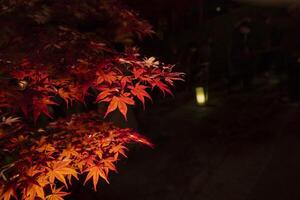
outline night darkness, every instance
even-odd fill
[[[242,0],[238,1],[220,0],[195,0],[187,1],[155,0],[151,1],[131,0],[124,0],[124,4],[138,13],[141,18],[149,22],[156,33],[143,39],[120,39],[107,43],[120,54],[129,46],[139,46],[142,55],[155,57],[163,63],[175,64],[174,71],[185,73],[184,81],[176,81],[172,96],[165,90],[166,96],[158,90],[147,89],[152,98],[152,102],[146,96],[145,111],[141,103],[126,109],[128,121],[124,120],[120,113],[113,113],[107,118],[119,126],[133,128],[154,143],[154,148],[141,145],[129,144],[128,158],[120,158],[116,164],[118,173],[109,173],[109,184],[101,180],[98,186],[97,192],[93,192],[93,186],[90,181],[84,186],[75,181],[70,189],[71,194],[64,198],[72,200],[88,199],[115,200],[277,200],[300,200],[300,32],[299,2]],[[102,30],[100,37],[104,42],[113,40],[108,30],[115,28],[116,24],[108,20],[109,15],[99,14],[103,21],[94,18],[78,23],[65,18],[64,23],[89,36]],[[50,113],[55,119],[80,111],[100,110],[98,106],[77,107],[71,113],[48,101],[48,105],[56,107]],[[6,56],[5,28],[5,34],[0,34],[0,56]],[[82,52],[76,53],[73,46],[72,54],[66,54],[65,63],[71,62],[70,57],[81,55]],[[40,128],[49,122],[43,117],[39,126],[26,119],[31,126]],[[3,16],[0,22],[14,26],[15,20],[7,21]],[[59,20],[54,21],[45,26],[54,27]],[[86,102],[96,102],[92,97],[87,97]],[[89,94],[96,94],[95,90],[88,89]],[[0,134],[0,141],[7,139]],[[127,99],[125,106],[132,103]],[[0,72],[0,81],[4,72]],[[85,178],[79,177],[81,183]],[[121,110],[121,106],[114,108]],[[0,109],[3,104],[0,100]]]

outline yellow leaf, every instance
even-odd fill
[[[66,188],[67,186],[67,184],[65,178],[66,175],[71,175],[77,179],[78,179],[76,170],[70,166],[70,162],[72,161],[52,161],[54,162],[49,162],[47,163],[48,167],[47,169],[48,169],[47,175],[51,183],[54,183],[55,178],[65,184]]]

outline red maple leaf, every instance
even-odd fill
[[[121,81],[121,88],[124,89],[125,88],[127,84],[132,82],[130,78],[130,76],[126,76],[122,78]]]
[[[145,69],[141,68],[137,69],[135,68],[134,67],[132,72],[136,80],[137,79],[141,77],[141,76],[145,71]]]
[[[139,99],[142,103],[144,108],[145,108],[145,97],[151,100],[152,100],[151,96],[146,92],[146,90],[148,87],[141,85],[138,83],[134,86],[135,87],[131,86],[128,88],[131,89],[131,93]]]
[[[108,100],[110,101],[111,99],[111,95],[112,96],[115,91],[116,93],[116,89],[105,88],[101,88],[103,89],[103,91],[99,93],[97,97],[95,102],[105,101]],[[109,97],[110,97],[110,98],[106,98]]]
[[[166,92],[173,96],[173,94],[170,89],[169,86],[164,83],[158,78],[154,79],[152,83],[151,82],[152,88],[156,86],[157,87],[162,91],[165,96],[165,92]]]
[[[96,84],[98,84],[98,85],[104,82],[106,82],[110,84],[110,85],[114,82],[115,82],[117,78],[116,75],[117,75],[116,73],[112,71],[108,72],[104,72],[103,70],[99,70],[96,74],[98,78],[97,77]]]
[[[123,93],[125,94],[121,94],[119,97],[115,96],[112,99],[110,103],[106,112],[105,117],[110,113],[117,109],[117,107],[122,114],[127,121],[127,105],[134,105],[134,100],[132,98],[128,97],[131,94],[127,93]]]
[[[41,114],[44,114],[49,117],[52,118],[48,111],[48,106],[51,105],[58,105],[57,103],[51,100],[51,97],[45,96],[41,97],[43,98],[34,97],[33,100],[33,111],[34,121],[36,122],[38,118]]]

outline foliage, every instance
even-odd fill
[[[0,125],[1,168],[0,187],[1,199],[62,199],[68,194],[67,190],[74,179],[78,179],[82,176],[86,177],[84,183],[92,181],[95,191],[100,178],[108,183],[108,175],[110,171],[116,172],[115,165],[121,155],[126,157],[127,145],[132,142],[152,146],[148,140],[131,129],[122,129],[104,120],[110,113],[118,109],[126,119],[128,106],[136,105],[139,100],[144,107],[146,99],[152,100],[148,92],[156,88],[165,93],[172,94],[170,87],[178,80],[182,80],[182,73],[173,72],[173,65],[167,65],[158,61],[154,57],[146,58],[141,57],[138,48],[132,46],[134,39],[153,34],[151,27],[148,23],[140,19],[138,15],[116,1],[96,0],[83,1],[75,0],[67,1],[55,0],[51,1],[31,0],[24,1],[12,0],[1,1],[0,10],[0,22],[4,27],[5,36],[0,36],[0,114],[2,118]],[[105,103],[107,107],[103,114],[92,111],[70,115],[58,119],[55,109],[60,108],[72,109],[77,104],[87,105]],[[41,122],[46,116],[51,122],[45,125]],[[115,44],[122,44],[124,49],[117,49]]]

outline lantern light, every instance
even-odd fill
[[[197,87],[196,90],[196,98],[198,105],[205,105],[206,101],[207,101],[207,97],[205,93],[204,87]]]

